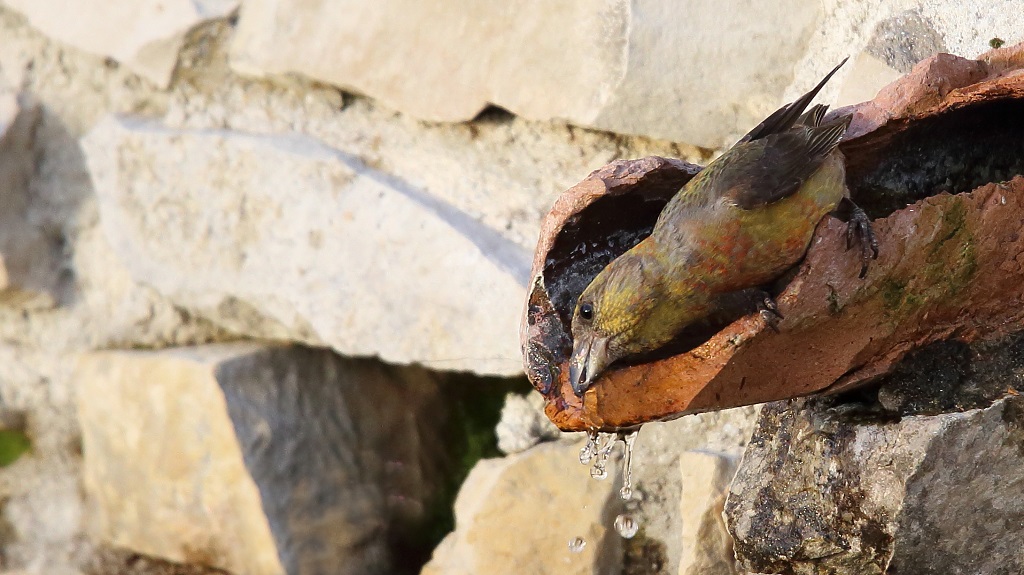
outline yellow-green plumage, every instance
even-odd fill
[[[818,222],[846,196],[843,156],[835,148],[850,121],[848,117],[820,124],[826,107],[818,106],[800,116],[831,73],[816,88],[797,101],[779,110],[696,176],[665,206],[651,235],[603,269],[579,297],[572,324],[574,349],[569,375],[577,392],[581,394],[606,366],[620,358],[657,349],[689,325],[705,318],[724,295],[767,284],[803,258]]]

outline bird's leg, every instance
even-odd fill
[[[869,218],[864,210],[858,206],[847,196],[842,199],[849,206],[849,220],[847,224],[847,250],[851,249],[855,241],[859,241],[861,248],[861,260],[862,264],[859,278],[863,279],[866,275],[869,261],[878,257],[878,244]]]

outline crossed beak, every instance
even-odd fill
[[[570,383],[576,395],[581,398],[608,364],[608,338],[597,337],[592,334],[585,334],[575,341],[569,368]]]

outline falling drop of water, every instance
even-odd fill
[[[620,536],[626,539],[631,539],[636,535],[639,529],[639,524],[633,516],[629,514],[619,514],[614,521],[614,527]]]
[[[588,441],[581,450],[579,456],[579,462],[584,465],[589,465],[598,451],[598,434],[595,430],[588,433]]]
[[[632,495],[632,457],[634,445],[640,429],[638,429],[628,434],[620,434],[619,437],[623,442],[624,446],[623,471],[623,485],[619,492],[621,500],[629,500]]]
[[[595,441],[594,449],[593,466],[591,470],[591,476],[596,479],[601,480],[607,478],[607,461],[615,443],[613,436],[606,434],[604,437],[598,436]]]
[[[581,449],[579,455],[579,459],[580,463],[584,465],[588,465],[592,461],[595,454],[595,450],[593,445],[589,440]]]
[[[568,547],[571,553],[581,553],[586,546],[586,540],[582,537],[577,536],[569,541]]]

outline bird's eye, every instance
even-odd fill
[[[593,319],[593,308],[592,304],[588,303],[583,303],[580,307],[579,311],[580,315],[583,319],[588,321]]]

